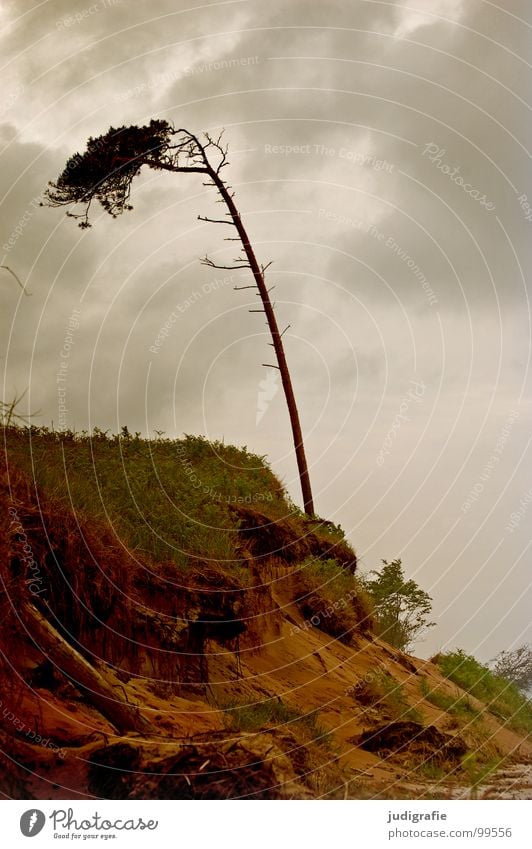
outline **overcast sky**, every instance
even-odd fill
[[[268,262],[280,325],[291,325],[284,338],[301,412],[318,513],[342,524],[367,569],[401,556],[407,573],[432,594],[438,626],[417,650],[423,654],[459,646],[487,661],[502,649],[530,640],[532,487],[530,439],[530,313],[528,295],[532,239],[532,190],[529,157],[530,5],[520,0],[394,0],[305,0],[151,1],[16,0],[0,3],[2,90],[0,100],[0,258],[25,282],[32,297],[24,297],[9,273],[0,270],[1,329],[4,400],[27,388],[29,408],[40,410],[39,423],[59,425],[57,377],[67,339],[66,425],[182,434],[203,433],[266,455],[296,501],[301,500],[283,395],[262,363],[271,360],[262,316],[247,311],[257,303],[253,291],[232,291],[248,282],[244,273],[214,272],[197,262],[206,252],[223,261],[235,254],[221,227],[200,223],[196,215],[212,211],[212,194],[197,177],[144,172],[133,187],[134,210],[114,221],[95,206],[90,230],[83,231],[61,210],[39,208],[40,193],[61,171],[67,157],[113,125],[142,124],[157,116],[196,132],[225,130],[231,153],[230,181],[261,261]],[[173,312],[167,338],[155,341]]]

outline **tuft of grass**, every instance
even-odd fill
[[[484,783],[487,778],[501,767],[505,759],[500,757],[487,760],[482,760],[476,752],[470,752],[462,760],[461,765],[469,780],[471,787],[471,798],[476,798],[479,786]]]
[[[493,673],[490,669],[483,665],[473,657],[460,650],[437,656],[436,661],[445,677],[452,681],[468,693],[485,704],[488,710],[506,725],[520,733],[530,733],[532,729],[532,703],[511,683]]]
[[[319,711],[315,710],[305,714],[288,705],[278,698],[272,698],[256,702],[250,702],[232,699],[216,705],[223,712],[225,725],[231,730],[246,732],[262,731],[269,727],[277,727],[288,726],[292,729],[304,730],[306,739],[321,745],[330,746],[331,734],[323,728],[318,721]]]
[[[340,763],[340,757],[332,743],[332,734],[323,727],[319,721],[319,709],[305,714],[283,702],[280,698],[272,698],[258,702],[244,702],[238,699],[233,699],[216,705],[219,709],[224,711],[225,726],[231,731],[240,732],[262,732],[274,729],[281,733],[277,739],[286,751],[297,773],[305,785],[310,788],[317,798],[343,798],[346,777]]]
[[[432,760],[426,760],[418,767],[418,772],[425,778],[432,781],[442,781],[449,775],[441,764]]]
[[[320,539],[335,544],[339,544],[346,543],[346,535],[341,525],[330,521],[325,521],[318,517],[310,517],[303,511],[287,496],[287,501],[290,508],[290,515],[293,522],[299,526],[302,533],[313,533]]]
[[[410,705],[405,695],[403,686],[399,683],[388,672],[380,671],[373,674],[353,687],[350,692],[354,699],[365,707],[379,710],[390,720],[399,720],[423,723],[423,717],[418,709]]]

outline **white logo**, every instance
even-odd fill
[[[258,426],[268,408],[270,403],[273,399],[279,390],[278,379],[278,369],[273,368],[269,368],[265,378],[259,382],[259,388],[257,400],[256,426]]]

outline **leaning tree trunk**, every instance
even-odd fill
[[[24,604],[22,610],[22,619],[30,635],[43,653],[59,670],[67,675],[76,686],[82,687],[85,692],[87,700],[92,704],[122,733],[136,731],[145,735],[149,733],[151,726],[140,714],[137,707],[125,701],[95,668],[74,648],[69,644],[40,612],[31,604]]]
[[[282,340],[264,277],[265,267],[259,265],[247,233],[228,187],[220,175],[221,170],[227,165],[227,148],[223,148],[219,138],[215,141],[206,133],[207,144],[202,144],[194,134],[182,128],[176,130],[166,121],[152,120],[148,126],[113,128],[98,139],[89,139],[85,154],[71,157],[56,183],[52,183],[46,193],[47,201],[51,206],[62,206],[83,202],[86,210],[81,214],[67,213],[81,219],[80,227],[89,227],[88,214],[93,199],[97,198],[107,212],[115,217],[127,209],[133,209],[129,203],[131,184],[143,165],[159,170],[165,170],[176,173],[196,173],[208,175],[210,182],[203,184],[215,187],[226,206],[231,220],[223,221],[197,216],[202,220],[234,225],[243,249],[245,265],[219,266],[206,259],[207,264],[215,268],[249,268],[253,274],[270,332],[288,408],[305,511],[309,515],[314,515],[313,499],[299,416]],[[207,152],[212,146],[220,156],[217,167],[211,164]]]
[[[257,260],[249,238],[233,199],[225,184],[216,171],[209,166],[208,173],[226,205],[238,233],[262,301],[276,356],[288,408],[301,486],[305,512],[311,516],[315,513],[311,486],[300,421],[294,392],[282,340],[273,306],[270,299],[263,272]]]

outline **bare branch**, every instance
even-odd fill
[[[25,286],[20,280],[18,276],[9,266],[5,265],[1,265],[0,268],[4,269],[10,273],[13,276],[25,295],[30,297],[32,293],[27,290]]]
[[[215,263],[208,257],[206,256],[200,259],[201,264],[205,265],[212,268],[224,270],[236,270],[245,268],[249,269],[250,267],[248,263],[235,265],[236,264],[231,265],[219,264]]]
[[[224,224],[232,226],[235,226],[233,220],[214,219],[206,216],[198,215],[197,218],[202,221],[210,223]]]
[[[31,418],[39,414],[39,411],[25,414],[18,412],[17,407],[26,395],[27,391],[26,389],[21,395],[16,395],[11,402],[6,402],[0,401],[0,426],[5,427],[13,426],[18,423],[29,424]]]

